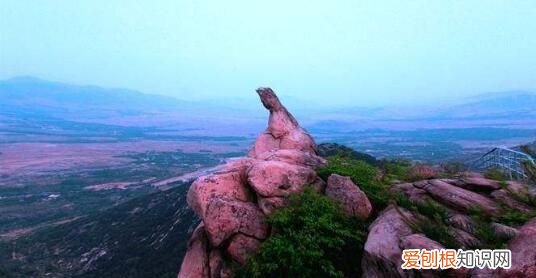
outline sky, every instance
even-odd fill
[[[536,88],[536,1],[470,1],[354,1],[275,0],[265,1],[242,0],[238,1],[174,0],[167,1],[85,0],[74,1],[64,0],[0,0],[0,79],[23,75],[70,83],[129,88],[153,94],[168,95],[190,100],[239,100],[254,97],[254,89],[259,86],[272,86],[280,95],[308,105],[341,106],[370,106],[451,101],[470,95],[508,90]]]

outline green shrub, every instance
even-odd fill
[[[307,190],[301,194],[292,196],[288,207],[277,211],[268,218],[274,233],[267,241],[263,243],[258,253],[251,258],[245,266],[237,270],[237,277],[351,277],[358,276],[360,271],[360,261],[363,243],[366,236],[367,225],[353,218],[345,216],[341,211],[338,205],[328,198],[311,190]]]
[[[388,183],[392,180],[408,180],[410,170],[412,166],[411,162],[406,160],[382,160],[381,170],[383,174],[384,182]]]
[[[467,212],[475,224],[475,228],[474,235],[480,242],[480,246],[476,246],[475,248],[484,249],[505,249],[508,239],[502,238],[496,235],[495,231],[491,225],[492,222],[501,222],[495,217],[489,215],[480,208],[474,207]]]
[[[393,197],[398,206],[402,207],[426,217],[424,219],[412,220],[409,224],[414,230],[424,234],[429,238],[438,242],[448,248],[458,248],[459,246],[454,238],[448,223],[447,222],[449,215],[447,209],[443,206],[435,201],[431,200],[425,200],[427,201],[413,203],[404,195],[400,193],[393,195]]]
[[[484,174],[484,175],[486,178],[495,180],[500,182],[504,182],[507,179],[503,172],[500,169],[496,168],[490,168],[492,169],[488,169]]]
[[[518,226],[522,225],[532,218],[536,217],[536,212],[532,211],[533,212],[523,212],[512,209],[508,207],[503,207],[503,212],[497,217],[496,222],[498,222],[511,226]]]

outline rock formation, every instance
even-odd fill
[[[363,272],[363,277],[536,277],[536,218],[530,221],[518,229],[496,222],[487,223],[491,232],[498,238],[509,240],[508,247],[512,252],[512,268],[508,270],[500,269],[451,269],[443,272],[426,270],[414,271],[402,271],[400,267],[400,259],[403,249],[427,249],[442,248],[441,244],[428,238],[413,227],[415,223],[414,218],[423,220],[423,216],[396,206],[390,205],[380,213],[377,219],[371,224],[362,260]],[[451,235],[459,248],[466,249],[474,249],[481,244],[480,240],[476,235],[477,223],[469,215],[476,210],[490,217],[502,215],[504,209],[508,208],[521,213],[534,213],[534,208],[518,200],[521,194],[529,194],[527,186],[518,182],[509,182],[501,183],[488,179],[477,173],[462,173],[459,177],[444,179],[435,178],[408,183],[395,184],[391,187],[392,191],[403,194],[414,204],[423,204],[429,201],[434,201],[448,211],[448,217],[447,222]]]
[[[317,176],[315,169],[325,164],[326,160],[318,156],[315,142],[281,103],[271,88],[259,88],[257,92],[264,106],[270,113],[267,129],[258,137],[248,156],[228,163],[217,172],[197,179],[192,185],[188,193],[188,204],[203,221],[192,236],[179,274],[180,278],[226,277],[231,275],[230,263],[243,264],[258,248],[269,235],[271,229],[264,219],[275,210],[286,205],[290,195],[302,192],[308,186],[319,192],[324,192],[326,185],[324,181]],[[329,195],[339,201],[352,214],[365,219],[371,213],[371,205],[365,194],[349,181],[345,180],[337,182],[333,180],[330,184]]]
[[[326,164],[325,160],[319,156],[314,140],[298,123],[269,88],[259,88],[257,92],[264,106],[270,113],[267,129],[259,136],[247,156],[227,163],[212,174],[198,178],[191,186],[187,196],[188,204],[203,221],[193,233],[178,278],[232,277],[232,265],[243,265],[272,233],[266,217],[278,209],[287,205],[289,196],[301,192],[308,187],[329,197],[339,204],[346,214],[361,219],[366,219],[373,215],[378,215],[369,227],[362,258],[356,258],[356,264],[361,263],[363,277],[496,277],[536,277],[536,218],[518,229],[499,223],[489,223],[489,228],[499,239],[512,239],[507,246],[512,250],[513,266],[508,270],[453,269],[441,272],[433,270],[412,271],[402,271],[402,249],[427,249],[444,248],[441,243],[429,238],[418,229],[415,223],[425,223],[428,219],[414,210],[407,209],[391,204],[382,211],[373,212],[373,207],[367,196],[350,178],[334,174],[328,177],[327,183],[317,176],[316,169]],[[466,173],[450,179],[440,178],[434,169],[423,165],[413,168],[414,176],[423,180],[396,184],[391,187],[393,193],[402,194],[414,205],[434,202],[440,205],[448,214],[445,224],[449,226],[448,233],[459,248],[469,249],[479,245],[481,239],[476,236],[477,224],[470,214],[476,210],[490,217],[498,217],[507,208],[524,213],[532,213],[534,208],[521,201],[519,196],[531,194],[526,186],[517,182],[500,183],[474,173]]]

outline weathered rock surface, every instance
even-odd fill
[[[248,203],[236,201],[229,201],[217,199],[210,203],[203,221],[205,224],[205,230],[211,245],[216,247],[233,235],[239,232],[252,237],[260,239],[264,239],[268,236],[269,228],[265,221],[265,217],[261,210],[253,203]]]
[[[462,183],[460,183],[460,186],[473,191],[491,191],[496,190],[501,188],[499,182],[485,178],[481,177],[467,177],[461,179]]]
[[[430,239],[423,234],[412,234],[407,236],[401,237],[399,246],[403,249],[425,249],[429,250],[438,249],[444,249],[444,248],[441,244],[436,241]]]
[[[234,236],[230,242],[229,246],[227,248],[227,252],[233,260],[241,264],[245,264],[248,258],[257,251],[261,244],[261,241],[251,237],[239,233]]]
[[[185,256],[183,260],[178,278],[190,278],[205,277],[209,277],[209,273],[208,256],[207,252],[208,244],[206,236],[204,230],[203,224],[200,224],[193,233],[191,238],[188,244],[188,248]]]
[[[210,202],[215,198],[227,200],[237,200],[245,202],[252,201],[253,199],[253,195],[245,185],[246,180],[245,171],[238,169],[234,171],[229,171],[222,173],[214,174],[198,178],[191,186],[191,189],[189,190],[187,200],[189,205],[199,216],[203,217]]]
[[[290,194],[302,192],[306,186],[315,182],[317,178],[315,170],[309,167],[306,167],[279,161],[263,161],[255,164],[248,173],[248,181],[255,192],[262,197],[288,197]]]
[[[519,234],[518,230],[512,227],[499,223],[491,223],[491,228],[493,228],[495,235],[501,238],[503,238],[510,239],[515,237]]]
[[[248,156],[257,158],[265,152],[280,149],[290,149],[317,154],[316,145],[313,139],[304,129],[300,127],[297,121],[281,103],[271,88],[259,88],[257,91],[265,108],[270,111],[270,115],[266,131],[258,137]]]
[[[352,181],[349,177],[339,176],[341,175],[333,174],[328,179],[327,186],[325,190],[325,194],[340,204],[344,212],[349,215],[354,216],[361,219],[365,219],[369,217],[372,211],[372,206],[366,194],[356,185]]]
[[[489,214],[496,215],[500,213],[500,207],[495,202],[484,196],[474,192],[461,188],[455,186],[440,180],[430,180],[429,184],[423,188],[426,191],[435,199],[446,204],[465,211],[469,211],[475,207],[484,211]]]
[[[508,247],[511,251],[512,255],[512,266],[509,270],[503,269],[496,271],[498,277],[514,277],[518,278],[527,277],[536,277],[536,218],[531,220],[521,227],[517,236],[509,242]]]
[[[409,212],[390,204],[385,210],[381,212],[377,219],[373,222],[369,228],[369,234],[364,247],[364,252],[362,261],[363,277],[406,277],[400,266],[402,265],[402,249],[399,244],[401,238],[411,235],[413,232],[409,225],[407,224],[406,219],[412,219],[413,215]]]

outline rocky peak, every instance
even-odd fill
[[[302,192],[308,186],[319,192],[324,192],[326,185],[324,181],[317,176],[315,169],[327,162],[317,155],[316,145],[313,139],[300,125],[281,103],[271,88],[258,88],[257,92],[263,105],[270,113],[267,129],[259,135],[248,156],[228,163],[222,167],[220,171],[198,178],[191,186],[188,193],[188,204],[203,221],[192,237],[178,277],[196,278],[215,277],[228,277],[231,273],[230,264],[244,264],[249,256],[253,255],[270,233],[270,227],[264,219],[275,210],[286,205],[290,195]],[[367,198],[361,191],[357,191],[349,198],[345,198],[344,202],[352,202],[352,198]],[[368,214],[366,205],[357,213],[361,216]],[[344,197],[342,193],[335,190],[334,196]],[[370,208],[370,203],[366,201]]]
[[[256,90],[264,106],[270,113],[267,129],[257,139],[249,154],[250,157],[256,158],[268,151],[272,151],[282,149],[292,149],[317,154],[317,147],[312,137],[302,128],[294,117],[282,104],[272,89],[261,87]]]

